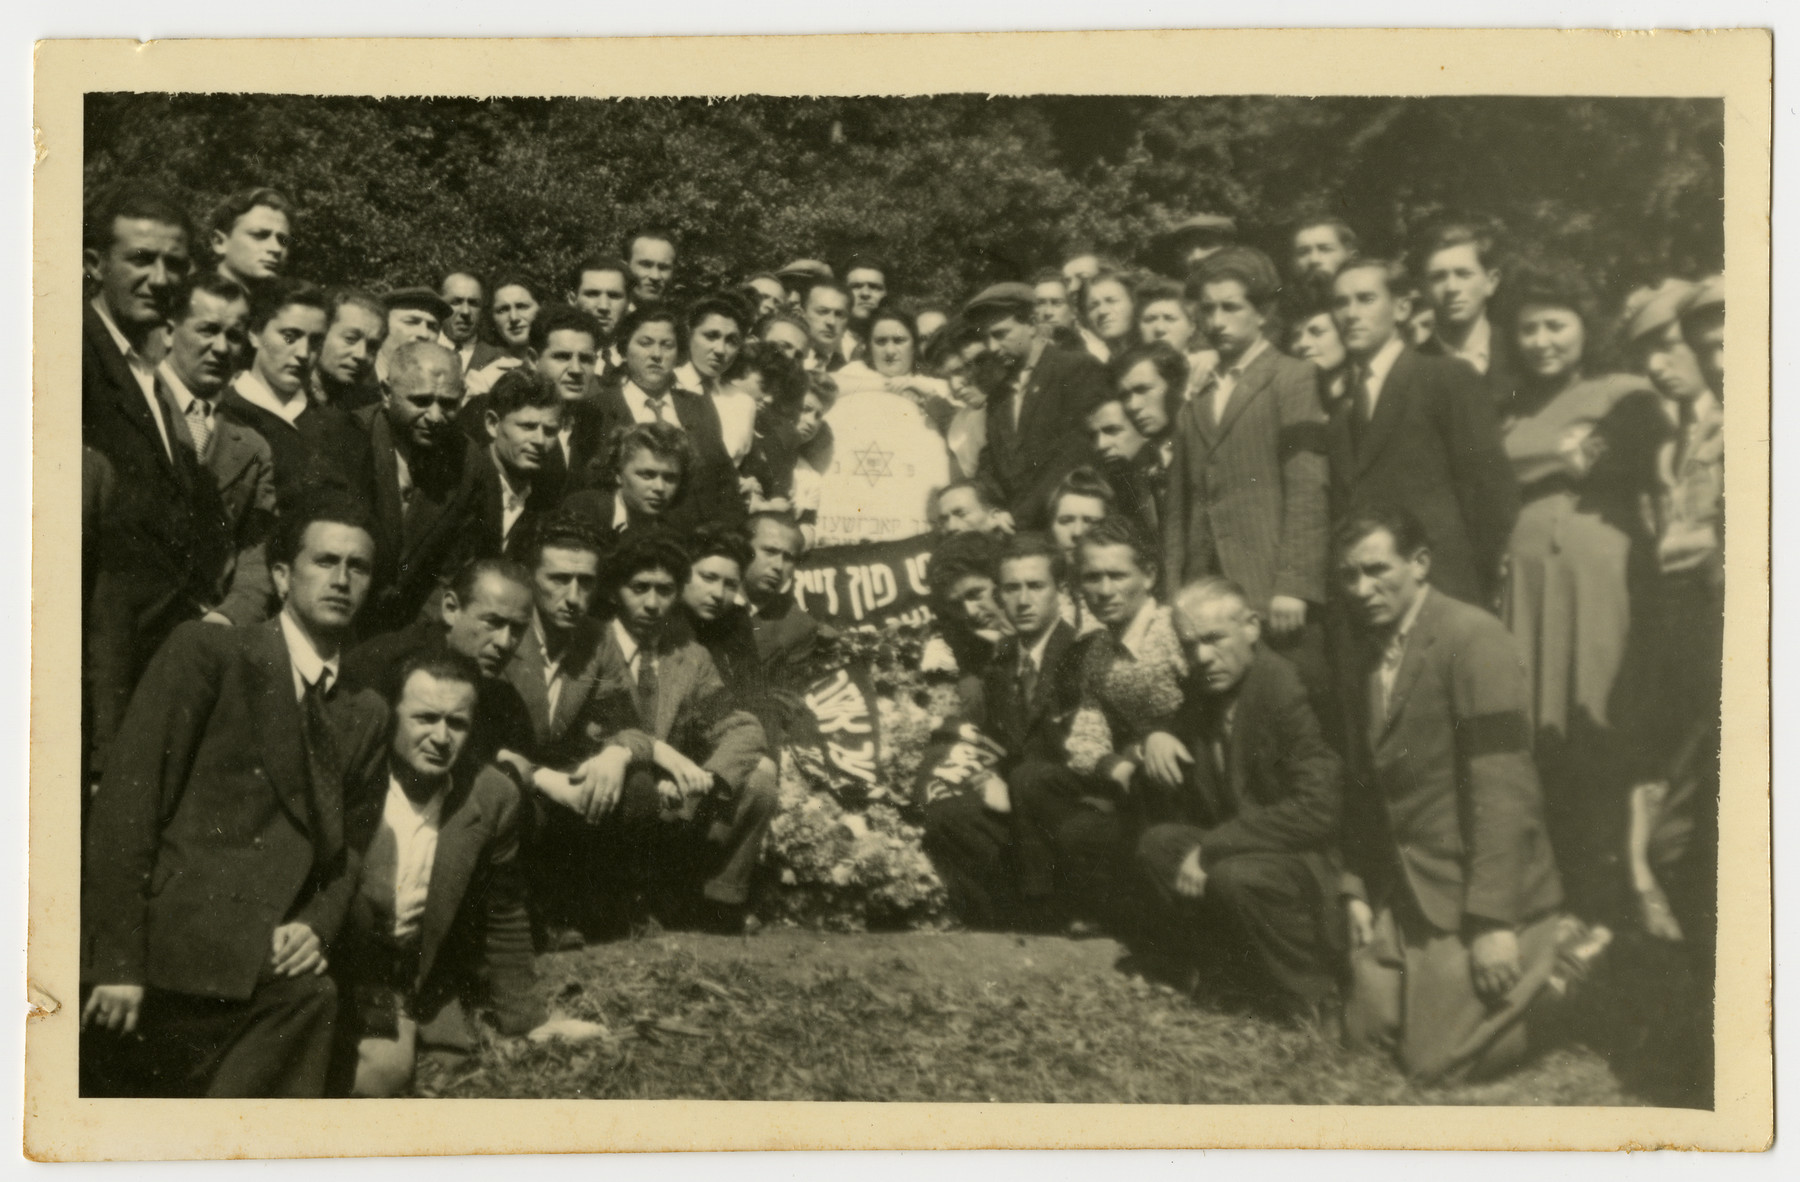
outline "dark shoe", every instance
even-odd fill
[[[746,906],[723,903],[709,899],[702,902],[696,910],[694,927],[699,931],[717,935],[740,936],[746,933]]]

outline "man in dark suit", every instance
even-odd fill
[[[799,692],[813,674],[812,659],[822,643],[835,634],[803,608],[793,595],[793,582],[799,555],[804,548],[803,535],[792,516],[777,512],[762,512],[752,516],[743,529],[752,555],[744,574],[744,593],[748,604],[763,681],[772,687]]]
[[[1061,477],[1087,457],[1085,417],[1090,407],[1102,399],[1108,383],[1105,369],[1089,355],[1051,346],[1034,329],[1034,291],[1023,283],[1005,283],[985,289],[965,308],[965,315],[985,332],[990,351],[1004,358],[1014,371],[1012,380],[987,405],[987,445],[981,459],[980,474],[1000,492],[1019,529],[1041,529],[1046,525],[1047,497]]]
[[[1422,285],[1433,312],[1433,334],[1419,348],[1420,354],[1452,358],[1468,364],[1481,378],[1496,417],[1504,412],[1518,384],[1510,343],[1498,337],[1488,312],[1501,281],[1501,272],[1494,262],[1495,244],[1493,233],[1463,222],[1436,226],[1424,239],[1415,256],[1422,261]]]
[[[92,567],[83,577],[94,589],[84,630],[86,674],[95,705],[87,746],[100,769],[107,737],[152,655],[179,622],[199,618],[214,605],[215,582],[231,548],[209,479],[191,448],[181,448],[170,413],[155,388],[167,299],[190,269],[191,236],[186,216],[177,204],[159,192],[128,182],[100,197],[84,220],[83,263],[92,297],[82,311],[82,428],[84,445],[104,461],[111,478],[106,512],[96,520],[101,534],[88,551]]]
[[[215,484],[218,510],[230,545],[218,572],[211,607],[205,618],[214,623],[245,625],[263,622],[274,606],[273,587],[267,569],[265,546],[275,521],[276,501],[272,452],[259,434],[218,414],[216,407],[245,341],[248,307],[244,290],[213,272],[191,275],[171,292],[167,325],[169,350],[157,371],[158,390],[178,442],[192,452]]]
[[[410,1085],[419,1049],[473,1052],[480,1043],[468,1009],[478,1003],[490,1004],[502,1035],[523,1035],[543,1020],[545,1006],[537,988],[520,862],[521,798],[513,779],[499,769],[467,758],[466,742],[483,678],[473,663],[455,653],[418,654],[401,666],[393,707],[394,724],[381,791],[351,823],[349,840],[362,854],[362,871],[334,969],[348,999],[341,1022],[338,1090],[369,1097],[398,1096]]]
[[[624,318],[617,338],[624,356],[624,368],[611,380],[598,384],[593,400],[599,411],[602,439],[607,441],[588,463],[594,471],[605,471],[612,466],[611,445],[621,427],[658,421],[678,426],[688,433],[693,454],[687,492],[666,523],[678,533],[704,524],[730,529],[745,520],[748,510],[739,489],[737,473],[726,448],[717,407],[709,397],[677,388],[674,383],[675,362],[678,355],[678,331],[675,313],[652,306],[635,309]],[[575,474],[577,488],[592,487],[599,482]]]
[[[417,618],[432,596],[472,553],[484,468],[491,466],[482,451],[456,431],[452,420],[463,394],[463,378],[454,352],[434,342],[413,342],[395,351],[381,403],[357,412],[356,418],[368,436],[374,475],[373,517],[377,543],[377,569],[368,604],[358,625],[362,635],[370,636],[401,629]]]
[[[1048,918],[1028,912],[1015,861],[1016,841],[1008,783],[1015,769],[1029,762],[1062,763],[1062,737],[1079,698],[1076,631],[1060,617],[1060,589],[1066,576],[1063,554],[1043,535],[1018,534],[1007,541],[997,567],[997,599],[1014,632],[1000,641],[994,659],[978,678],[964,682],[962,708],[935,737],[923,760],[915,794],[924,814],[924,847],[947,885],[954,911],[969,925],[982,927],[1045,926]]]
[[[1541,793],[1530,750],[1529,700],[1521,654],[1499,620],[1427,583],[1435,562],[1421,525],[1405,510],[1376,510],[1347,519],[1336,536],[1339,585],[1366,641],[1358,661],[1344,670],[1343,694],[1353,721],[1343,842],[1352,981],[1344,1022],[1351,1040],[1392,1046],[1408,1073],[1428,1080],[1492,1074],[1517,1063],[1529,1049],[1527,1016],[1580,977],[1611,935],[1560,913],[1563,893],[1545,828]]]
[[[248,326],[254,351],[251,367],[240,373],[219,403],[223,415],[261,434],[273,454],[278,507],[285,513],[316,489],[328,486],[367,505],[373,498],[373,471],[368,437],[347,410],[313,401],[306,390],[314,359],[322,347],[327,325],[327,297],[318,287],[284,277],[263,285],[252,297]]]
[[[490,442],[485,460],[479,466],[473,553],[481,557],[504,555],[520,562],[529,555],[537,521],[556,507],[563,492],[552,466],[566,404],[554,384],[535,372],[521,369],[507,372],[496,383],[483,412]]]
[[[1173,623],[1193,663],[1187,694],[1169,729],[1145,740],[1146,828],[1136,843],[1137,858],[1162,906],[1154,937],[1174,958],[1265,997],[1283,1015],[1311,1015],[1335,994],[1342,948],[1337,865],[1331,851],[1341,813],[1342,763],[1326,744],[1295,668],[1260,644],[1260,621],[1243,589],[1228,580],[1212,576],[1182,588],[1173,600]]]
[[[90,818],[85,847],[83,914],[83,1091],[172,1096],[303,1097],[323,1094],[337,997],[325,960],[348,905],[359,861],[345,840],[345,817],[359,807],[379,773],[386,711],[379,697],[350,687],[334,691],[340,648],[366,592],[373,565],[374,542],[354,507],[297,511],[285,521],[270,554],[271,572],[285,606],[276,621],[252,628],[219,628],[191,622],[177,629],[152,663],[125,717]]]
[[[1161,538],[1164,524],[1173,510],[1168,495],[1176,448],[1176,416],[1181,407],[1181,395],[1188,385],[1188,359],[1167,342],[1155,342],[1126,350],[1111,362],[1108,374],[1124,410],[1145,441],[1124,468],[1123,499],[1131,503],[1130,511],[1151,538]]]
[[[1481,392],[1477,375],[1464,363],[1422,355],[1406,347],[1401,331],[1410,303],[1402,294],[1406,275],[1396,263],[1360,258],[1343,265],[1333,283],[1333,315],[1348,356],[1345,395],[1332,410],[1329,430],[1330,498],[1333,519],[1340,521],[1370,506],[1389,505],[1406,509],[1420,521],[1432,546],[1434,585],[1450,595],[1478,605],[1489,603],[1497,586],[1501,560],[1519,507],[1516,483],[1503,450],[1490,401]]]
[[[525,704],[531,719],[531,739],[521,753],[535,764],[570,773],[596,750],[579,725],[599,677],[604,624],[589,613],[597,598],[603,541],[583,518],[561,511],[542,523],[529,567],[533,605],[531,621],[503,673]]]

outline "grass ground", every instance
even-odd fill
[[[554,1014],[604,1023],[608,1036],[580,1044],[492,1039],[476,1057],[423,1064],[416,1086],[421,1095],[456,1097],[1044,1102],[1614,1105],[1644,1103],[1626,1091],[1601,1057],[1580,1049],[1559,1050],[1499,1082],[1445,1089],[1414,1088],[1379,1054],[1348,1054],[1313,1031],[1200,1004],[1118,968],[1121,948],[1111,941],[973,933],[822,934],[794,929],[768,929],[748,937],[671,934],[540,957],[538,971]]]

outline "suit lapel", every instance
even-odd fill
[[[470,768],[454,782],[444,801],[420,934],[419,984],[427,980],[444,939],[453,923],[474,873],[484,845],[483,812],[472,792],[474,769]]]
[[[584,620],[571,638],[563,659],[563,686],[551,723],[552,734],[562,734],[584,707],[599,676],[599,644],[602,626]]]
[[[263,767],[280,802],[304,833],[312,834],[307,779],[309,773],[302,735],[302,723],[293,685],[294,673],[278,618],[257,627],[252,633],[251,658],[258,674],[257,699],[254,709],[257,722],[257,739],[263,758]]]
[[[383,535],[393,540],[393,544],[402,544],[403,530],[403,512],[399,489],[398,466],[388,422],[385,415],[378,413],[371,419],[370,432],[374,461],[376,489],[376,513]],[[396,567],[400,566],[400,555],[396,553],[390,557]]]
[[[1275,351],[1273,345],[1266,345],[1261,353],[1240,377],[1229,398],[1217,431],[1217,439],[1222,441],[1247,408],[1269,384],[1275,374]]]
[[[1435,641],[1435,626],[1440,593],[1429,593],[1418,615],[1411,633],[1408,637],[1401,663],[1388,698],[1388,707],[1380,730],[1383,737],[1391,731],[1399,719],[1426,663],[1428,651]]]
[[[545,720],[539,735],[540,741],[554,733],[554,720],[550,712],[544,673],[546,658],[538,639],[538,629],[532,627],[527,629],[513,658],[506,667],[507,678],[523,699],[535,724],[540,719]]]
[[[1418,361],[1412,350],[1403,348],[1388,373],[1379,394],[1372,419],[1365,432],[1357,459],[1358,472],[1366,471],[1391,437],[1404,413],[1404,401],[1410,395],[1409,378]],[[1354,407],[1355,398],[1353,391],[1349,400]]]
[[[164,418],[171,431],[170,449],[165,450],[163,438],[134,373],[101,319],[90,303],[83,303],[84,326],[89,344],[98,354],[114,391],[116,407],[135,428],[146,435],[164,468],[185,485],[189,477],[188,470],[170,455],[175,438],[174,431],[176,415],[165,413]],[[154,385],[162,386],[159,379]]]

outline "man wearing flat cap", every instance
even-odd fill
[[[437,342],[442,325],[450,319],[452,310],[447,302],[435,291],[427,287],[405,287],[388,292],[384,297],[387,310],[387,334],[381,350],[376,359],[375,368],[377,380],[387,383],[392,356],[401,346],[416,341]]]
[[[1234,243],[1237,237],[1237,224],[1232,217],[1215,213],[1200,213],[1185,219],[1159,236],[1157,252],[1163,269],[1172,277],[1183,278],[1201,263],[1225,247]]]
[[[817,259],[800,258],[789,262],[775,272],[775,276],[782,284],[786,292],[787,305],[794,311],[800,311],[806,295],[812,284],[818,281],[835,279],[835,273],[829,265]]]
[[[1060,479],[1086,458],[1088,444],[1084,429],[1086,413],[1106,395],[1108,380],[1104,367],[1087,353],[1054,347],[1035,331],[1033,288],[1022,282],[994,284],[977,295],[964,310],[964,318],[981,332],[990,351],[1010,368],[1012,377],[987,404],[987,444],[980,461],[979,475],[1000,493],[1003,504],[1021,529],[1041,529],[1047,525],[1048,498]]]

